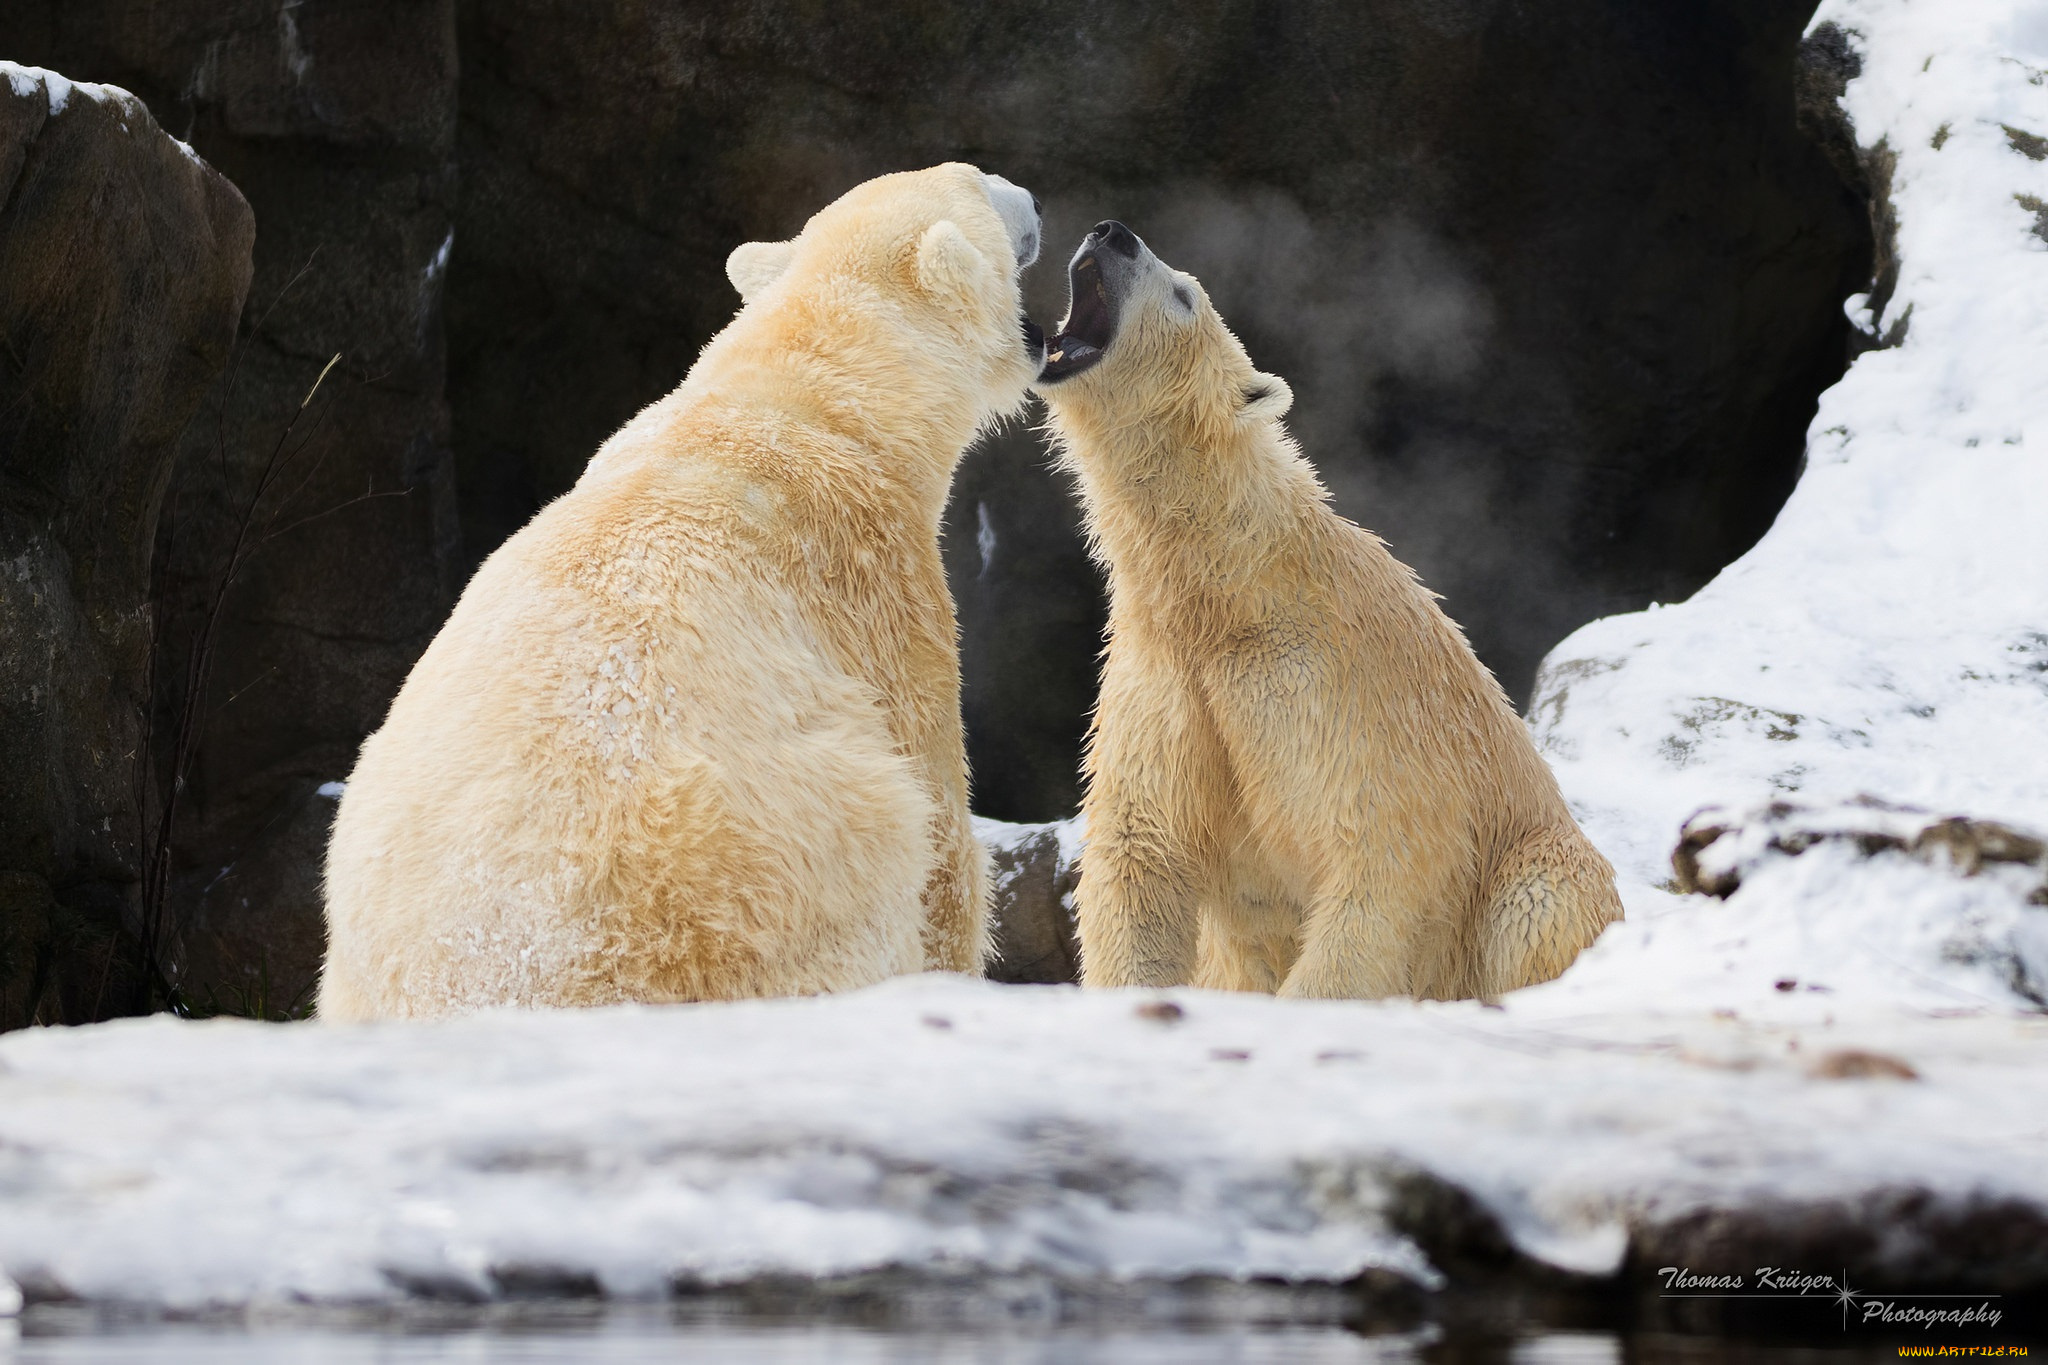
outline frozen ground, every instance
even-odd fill
[[[1526,1258],[1596,1277],[1710,1244],[1744,1256],[1767,1240],[1687,1241],[1705,1213],[1808,1240],[1815,1209],[1871,1232],[1856,1266],[1906,1281],[1930,1271],[2048,1285],[2038,1252],[2003,1253],[1972,1217],[2048,1230],[2047,857],[2024,834],[2048,824],[2048,218],[2048,5],[2011,0],[1828,0],[1819,16],[1856,32],[1866,66],[1846,98],[1862,140],[1895,152],[1901,281],[1872,331],[1909,319],[1902,345],[1865,354],[1822,403],[1799,488],[1764,542],[1690,601],[1588,625],[1552,655],[1531,716],[1576,809],[1619,868],[1630,913],[1560,981],[1486,1005],[1300,1004],[1182,992],[1163,998],[920,978],[833,999],[342,1029],[152,1020],[0,1038],[0,1266],[30,1294],[185,1305],[590,1293],[654,1295],[785,1276],[833,1281],[889,1269],[967,1285],[989,1313],[1042,1317],[1108,1285],[1210,1278],[1434,1283],[1474,1223],[1444,1191],[1465,1190]],[[1727,831],[1699,854],[1722,898],[1672,893],[1670,853],[1683,821],[1710,805]],[[1961,849],[1944,815],[2011,827]]]
[[[1829,1009],[1794,991],[1774,1016],[1590,1009],[1568,989],[1529,993],[1506,1007],[1278,1003],[1264,998],[1177,993],[1179,1019],[1143,995],[919,977],[844,997],[707,1007],[497,1015],[438,1024],[338,1028],[150,1020],[10,1035],[0,1051],[0,1260],[30,1293],[172,1305],[593,1291],[636,1297],[778,1273],[822,1278],[892,1266],[981,1275],[1006,1312],[1039,1315],[1070,1284],[1206,1276],[1345,1280],[1375,1267],[1429,1285],[1437,1279],[1417,1245],[1417,1171],[1470,1190],[1529,1255],[1585,1273],[1612,1274],[1631,1235],[1694,1211],[1777,1199],[1820,1203],[1908,1185],[1957,1202],[2006,1195],[2048,1208],[2048,1088],[2039,1084],[2048,1020],[2001,1011],[1938,1020],[1878,1007]],[[1920,1080],[1869,1074],[1849,1051],[1903,1062]]]

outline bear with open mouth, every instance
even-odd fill
[[[1079,487],[1092,545],[1110,580],[1109,640],[1086,764],[1087,836],[1077,897],[1084,983],[1093,986],[1182,984],[1310,997],[1484,997],[1555,977],[1622,912],[1610,865],[1574,823],[1554,779],[1501,689],[1433,597],[1377,537],[1331,511],[1327,492],[1281,422],[1292,401],[1286,382],[1256,370],[1195,279],[1166,265],[1123,223],[1103,222],[1086,237],[1070,265],[1071,305],[1038,380],[1061,459]]]

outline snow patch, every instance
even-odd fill
[[[298,26],[296,14],[304,0],[281,0],[279,18],[280,59],[294,81],[302,83],[311,65],[311,56],[304,48]]]
[[[120,125],[124,133],[133,135],[132,116],[147,112],[138,97],[120,87],[97,83],[74,81],[56,72],[0,60],[0,71],[17,97],[28,98],[40,89],[45,92],[50,116],[54,117],[64,112],[74,92],[82,94],[96,102],[112,104],[120,108],[124,116]],[[205,166],[205,162],[189,144],[165,133],[184,156],[196,165]]]
[[[422,269],[416,300],[416,344],[421,352],[426,352],[430,338],[430,324],[434,316],[434,309],[439,296],[440,283],[450,259],[455,232],[451,226],[441,244]]]
[[[54,72],[44,71],[43,81],[47,96],[50,116],[54,117],[62,113],[67,104],[75,83]]]
[[[50,116],[54,117],[64,112],[73,93],[79,93],[96,102],[139,103],[132,94],[118,87],[88,82],[74,81],[59,73],[44,68],[0,60],[0,75],[4,73],[16,97],[29,98],[40,88],[46,96]]]
[[[0,61],[0,73],[6,74],[15,95],[20,98],[28,98],[40,88],[41,68],[30,70],[11,62]]]
[[[979,842],[991,852],[1008,851],[1021,847],[1048,833],[1056,834],[1061,826],[1056,823],[1013,823],[974,815],[971,819],[972,831]]]
[[[447,232],[442,243],[422,271],[422,291],[431,289],[445,270],[451,255],[454,238],[454,232],[452,228]]]
[[[1204,1275],[1339,1283],[1372,1266],[1430,1285],[1438,1276],[1389,1216],[1403,1182],[1419,1171],[1472,1192],[1527,1254],[1589,1273],[1611,1272],[1637,1223],[1757,1199],[1832,1200],[1908,1185],[1941,1200],[2002,1196],[2048,1204],[2048,1170],[2032,1154],[2048,1121],[2048,1092],[2031,1082],[2048,1023],[1992,1012],[1954,1019],[1839,1001],[1832,1018],[1781,1022],[1587,1007],[1588,1000],[1524,993],[1505,1006],[1322,1003],[1178,990],[1168,1018],[1156,993],[1010,987],[928,975],[842,996],[699,1006],[489,1014],[438,1023],[338,1026],[142,1020],[0,1037],[0,1265],[21,1282],[174,1307],[290,1300],[387,1302],[418,1291],[493,1296],[524,1267],[593,1279],[618,1298],[777,1273],[822,1276],[889,1268],[956,1274],[1034,1273],[1120,1283]],[[1832,1080],[1825,1059],[1846,1051],[1895,1057],[1921,1080]]]
[[[985,579],[990,571],[998,541],[986,501],[980,501],[976,508],[977,520],[976,543],[980,558],[980,569],[978,577]]]
[[[1531,726],[1587,831],[1618,866],[1630,911],[1726,918],[1750,892],[1723,907],[1678,909],[1664,891],[1680,826],[1704,806],[1749,810],[1777,800],[1838,809],[1871,797],[1936,813],[2048,827],[2048,535],[2048,260],[2012,209],[2016,192],[2048,198],[2048,165],[2017,152],[2005,129],[2048,132],[2048,90],[2036,65],[2043,7],[2004,0],[1966,0],[1932,9],[1895,0],[1826,0],[1814,17],[1856,34],[1864,64],[1843,101],[1864,144],[1885,140],[1898,159],[1891,192],[1899,216],[1900,282],[1881,319],[1869,314],[1867,296],[1850,301],[1851,316],[1875,332],[1912,313],[1902,345],[1863,354],[1819,403],[1801,480],[1764,540],[1687,602],[1593,622],[1559,645],[1544,664],[1530,709]],[[1861,902],[1862,918],[1831,920],[1832,930],[1874,943],[1923,920],[1929,895],[1965,902],[1978,894],[1896,858],[1826,874],[1831,861],[1770,874],[1774,886]],[[1769,950],[1755,947],[1756,978],[1771,976]],[[1916,960],[1914,971],[1942,977],[1939,959]]]
[[[1049,836],[1054,842],[1056,878],[1077,867],[1085,841],[1085,817],[1078,815],[1062,821],[1019,825],[978,816],[972,817],[972,829],[976,837],[992,855],[1019,850],[1039,839]],[[1072,906],[1070,896],[1062,899],[1071,914]],[[1000,879],[995,889],[1000,892],[1005,889]]]

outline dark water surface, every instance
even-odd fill
[[[1398,1365],[1722,1365],[1800,1365],[1804,1362],[1896,1360],[1896,1347],[1852,1338],[1788,1346],[1703,1337],[1585,1332],[1468,1335],[1433,1326],[1408,1333],[1364,1335],[1340,1328],[1240,1326],[1208,1329],[1138,1324],[1046,1329],[894,1330],[845,1325],[679,1323],[659,1313],[611,1311],[572,1320],[406,1325],[113,1323],[94,1317],[36,1314],[23,1323],[0,1322],[0,1365],[396,1365],[538,1365],[556,1362],[633,1365],[649,1362],[732,1362],[736,1365],[1129,1365],[1187,1361],[1193,1365]]]

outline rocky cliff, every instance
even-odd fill
[[[256,214],[255,266],[222,423],[189,436],[178,462],[176,533],[156,545],[171,659],[157,701],[169,716],[182,710],[189,660],[264,468],[325,363],[339,353],[319,410],[293,430],[290,477],[272,483],[250,521],[255,547],[214,620],[201,729],[177,835],[176,904],[187,984],[292,1001],[312,979],[321,950],[319,863],[333,802],[316,794],[321,782],[342,776],[459,590],[458,535],[443,379],[442,291],[451,244],[456,68],[452,4],[414,0],[372,6],[247,0],[142,4],[134,0],[27,0],[0,13],[0,53],[119,84],[141,95],[160,120],[236,183]]]
[[[227,358],[250,279],[253,218],[234,186],[159,128],[141,102],[118,89],[76,84],[57,74],[0,64],[0,1029],[40,1020],[80,1020],[127,1008],[138,992],[132,954],[139,866],[159,804],[139,755],[145,739],[157,618],[152,609],[151,552],[182,432]]]

